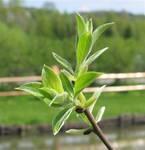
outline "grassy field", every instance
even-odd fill
[[[0,124],[30,124],[49,123],[51,120],[52,116],[54,116],[56,111],[56,109],[51,109],[47,107],[44,103],[37,99],[30,96],[21,96],[19,97],[0,97]],[[96,111],[97,111],[99,106],[106,106],[106,111],[104,116],[105,118],[119,116],[117,115],[130,114],[145,114],[145,91],[141,91],[143,92],[137,92],[117,93],[104,93],[100,98],[97,104],[95,112]],[[78,120],[74,120],[75,116],[74,113],[69,121],[73,122]]]

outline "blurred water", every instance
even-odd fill
[[[67,135],[65,134],[54,137],[52,135],[48,135],[36,134],[37,135],[25,136],[21,137],[17,136],[10,136],[0,137],[0,150],[89,150],[97,150],[95,149],[101,150],[105,150],[105,148],[103,145],[95,135],[83,136],[75,136]],[[136,126],[128,128],[120,129],[112,129],[106,130],[104,131],[114,147],[118,150],[145,150],[145,126]]]

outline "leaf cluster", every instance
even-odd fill
[[[92,52],[94,45],[103,32],[107,29],[112,26],[113,23],[108,23],[100,26],[94,30],[93,27],[92,19],[86,20],[78,14],[76,15],[77,25],[77,35],[78,39],[76,45],[76,66],[74,69],[72,66],[67,60],[55,53],[52,54],[55,59],[63,68],[59,74],[55,73],[51,68],[45,65],[42,70],[42,82],[35,82],[27,83],[16,89],[22,90],[31,94],[37,97],[42,100],[50,107],[56,107],[59,111],[57,115],[54,118],[52,122],[53,132],[55,136],[64,124],[67,119],[68,119],[72,112],[76,112],[76,115],[89,125],[91,129],[89,122],[83,113],[79,114],[75,111],[79,108],[84,109],[89,109],[92,114],[93,110],[97,101],[105,86],[103,86],[96,91],[91,97],[87,99],[82,91],[91,84],[96,78],[101,76],[102,73],[89,70],[89,65],[92,63],[102,54],[108,49],[107,47],[100,50],[98,50],[93,53]],[[101,119],[105,109],[105,107],[101,107],[96,117],[96,122],[99,122]],[[81,132],[74,129],[68,132],[70,133],[71,131],[76,133]],[[85,130],[80,130],[83,131]]]

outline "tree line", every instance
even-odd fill
[[[53,58],[51,53],[54,51],[63,57],[69,60],[74,67],[75,64],[74,60],[75,56],[75,48],[74,44],[76,40],[76,29],[75,14],[61,13],[55,9],[45,8],[38,9],[32,8],[26,8],[19,5],[11,5],[7,7],[0,7],[0,76],[16,76],[40,74],[43,64],[47,62],[47,65],[56,65]],[[111,29],[107,30],[101,38],[96,44],[94,48],[94,52],[98,50],[105,47],[109,47],[109,50],[99,58],[96,62],[92,64],[91,69],[94,69],[98,71],[109,72],[128,72],[145,71],[145,41],[144,43],[145,35],[145,16],[141,15],[134,15],[123,12],[118,13],[111,11],[109,12],[97,12],[83,13],[81,14],[87,18],[92,18],[94,27],[97,27],[102,24],[108,22],[115,22],[115,25]]]

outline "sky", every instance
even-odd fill
[[[62,11],[62,12],[66,11],[69,12],[86,11],[92,11],[107,10],[122,11],[126,11],[131,12],[137,14],[145,14],[145,0],[24,0],[26,6],[32,6],[39,7],[43,6],[44,2],[53,2],[58,10]]]

